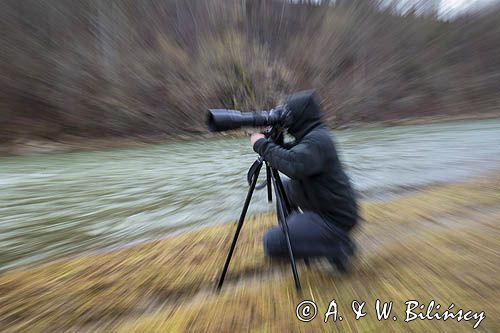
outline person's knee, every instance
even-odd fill
[[[282,244],[281,240],[282,234],[280,228],[271,228],[264,234],[263,238],[263,242],[264,254],[268,257],[276,257],[281,256],[282,250]]]

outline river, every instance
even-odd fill
[[[195,142],[185,142],[134,148],[41,155],[0,157],[0,270],[38,261],[42,261],[84,251],[161,237],[175,231],[237,219],[247,191],[246,176],[247,169],[256,158],[246,139],[220,139]],[[355,186],[365,200],[380,200],[405,191],[431,184],[454,181],[485,172],[500,166],[500,119],[493,120],[458,122],[384,128],[343,130],[334,132],[340,155]],[[270,210],[264,191],[259,191],[255,195],[249,210],[249,214]]]

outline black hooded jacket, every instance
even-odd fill
[[[319,103],[316,98],[313,91],[305,91],[290,96],[284,101],[291,111],[292,119],[288,131],[295,139],[294,143],[281,146],[276,144],[267,139],[259,139],[254,145],[254,150],[266,160],[270,165],[291,178],[289,198],[303,210],[309,210],[318,213],[327,221],[345,230],[349,230],[356,224],[358,215],[355,195],[349,180],[342,167],[329,129],[321,121],[321,113]]]

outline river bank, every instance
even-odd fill
[[[240,138],[248,136],[253,131],[250,129],[245,129],[228,132],[218,133],[207,133],[163,135],[95,138],[72,136],[67,135],[56,140],[52,140],[41,138],[20,138],[12,140],[8,142],[0,143],[0,156],[57,153],[122,148],[138,147],[156,144],[160,144],[199,140],[205,140],[225,138]],[[418,125],[447,122],[460,121],[494,119],[500,118],[500,111],[498,112],[472,114],[464,114],[452,116],[447,115],[409,118],[367,123],[359,122],[344,125],[333,128],[341,130],[357,128],[361,129],[366,128],[378,128],[398,126]]]
[[[313,263],[311,269],[299,264],[303,288],[302,296],[295,292],[288,265],[274,264],[263,258],[261,238],[264,231],[275,222],[273,214],[263,214],[252,217],[245,224],[229,274],[227,284],[220,295],[214,294],[212,288],[227,251],[235,226],[231,224],[213,226],[185,233],[177,236],[111,252],[58,261],[52,263],[15,269],[0,274],[0,331],[5,332],[82,331],[163,332],[200,331],[219,332],[249,330],[273,332],[284,331],[296,332],[338,330],[351,332],[383,329],[393,331],[409,330],[420,331],[439,330],[445,332],[470,331],[474,322],[416,320],[406,323],[404,319],[405,300],[415,300],[427,304],[432,299],[447,308],[451,303],[463,310],[485,311],[486,317],[480,324],[478,331],[494,331],[500,329],[494,318],[499,309],[498,304],[500,285],[497,274],[499,265],[500,172],[458,183],[431,187],[419,192],[381,203],[363,203],[362,208],[363,223],[355,234],[360,250],[350,275],[340,277],[322,262]],[[308,323],[297,321],[294,307],[303,299],[315,300],[320,311],[317,318]],[[397,320],[377,321],[374,311],[375,299],[394,302],[394,310]],[[344,321],[323,323],[324,315],[330,301],[335,298]],[[366,317],[356,321],[350,307],[351,300],[366,301]]]
[[[90,250],[112,247],[154,239],[183,230],[224,223],[237,218],[248,188],[245,176],[256,155],[249,146],[247,138],[189,141],[140,147],[53,154],[1,157],[0,162],[0,246],[0,271],[36,262],[42,262]],[[334,132],[341,159],[361,199],[378,202],[385,201],[439,184],[449,184],[493,170],[500,165],[500,147],[497,143],[500,135],[500,119],[491,120],[456,122],[411,126],[397,126],[380,129],[354,129]],[[248,210],[251,215],[267,212],[274,208],[267,203],[265,191],[257,191]]]

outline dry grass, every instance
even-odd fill
[[[350,276],[338,277],[320,262],[308,270],[301,264],[299,268],[304,288],[303,295],[296,295],[288,266],[274,266],[262,256],[261,235],[275,221],[272,215],[258,216],[246,221],[228,278],[228,283],[221,296],[211,293],[213,284],[224,259],[234,228],[232,224],[206,228],[170,238],[113,252],[60,261],[45,265],[14,270],[0,275],[0,331],[55,331],[120,329],[125,332],[166,331],[239,331],[243,330],[268,331],[311,331],[336,328],[349,331],[402,330],[425,331],[439,329],[445,331],[471,330],[471,322],[456,322],[416,321],[405,325],[403,321],[405,299],[416,299],[426,303],[434,299],[444,306],[454,303],[459,307],[486,312],[486,317],[479,329],[493,331],[499,328],[493,319],[499,309],[495,302],[499,295],[498,268],[500,264],[498,218],[500,214],[500,175],[477,181],[431,188],[419,193],[383,203],[363,204],[363,215],[366,220],[356,234],[360,247],[360,255]],[[346,313],[347,319],[341,322],[325,324],[318,318],[308,324],[298,322],[294,315],[295,305],[303,298],[315,298],[321,311],[325,312],[327,302],[334,298],[338,300],[340,311],[347,311],[353,299],[367,300],[369,312],[365,320],[355,321],[351,312]],[[396,322],[385,323],[376,321],[372,304],[378,298],[395,301],[395,312],[401,319]]]

